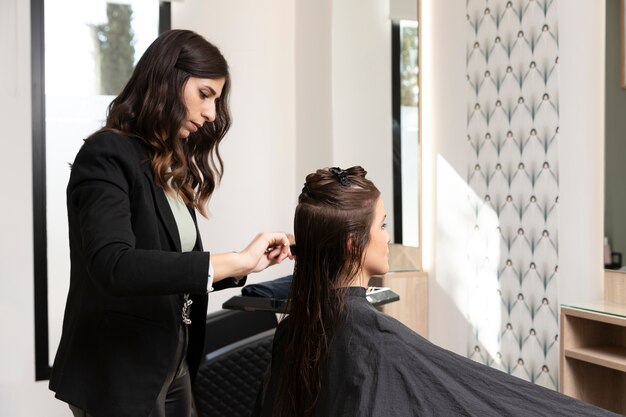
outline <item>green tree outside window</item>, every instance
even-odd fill
[[[414,106],[418,105],[418,45],[418,31],[417,26],[413,27],[403,26],[401,32],[401,61],[400,65],[401,77],[401,106]]]
[[[92,26],[97,48],[97,59],[99,63],[100,94],[107,95],[118,95],[130,77],[134,68],[134,34],[131,27],[132,9],[131,5],[107,3],[107,22]]]

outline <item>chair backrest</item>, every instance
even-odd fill
[[[206,335],[204,353],[207,354],[225,346],[248,337],[276,327],[277,325],[277,319],[274,313],[266,311],[221,310],[207,315],[206,326]]]
[[[271,329],[228,345],[207,354],[200,366],[194,385],[194,396],[199,417],[250,417],[254,409],[257,398],[270,365],[273,338],[275,329]]]

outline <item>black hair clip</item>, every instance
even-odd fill
[[[305,182],[301,192],[302,193],[307,192],[305,193],[311,194],[310,190],[307,183]]]
[[[352,185],[350,181],[347,177],[347,172],[337,167],[331,167],[330,170],[332,173],[336,175],[338,179],[342,186],[349,187]]]

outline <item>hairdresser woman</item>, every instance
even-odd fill
[[[243,285],[248,273],[260,271],[291,256],[288,237],[281,233],[260,233],[244,250],[216,255],[203,250],[194,211],[206,216],[206,205],[222,175],[223,167],[218,148],[230,125],[228,102],[230,79],[227,63],[217,48],[192,31],[172,30],[160,35],[145,52],[120,95],[110,104],[105,126],[86,140],[73,163],[67,193],[71,263],[71,277],[61,340],[52,370],[50,387],[59,399],[68,403],[74,416],[113,417],[187,417],[193,415],[191,386],[203,351],[208,292]]]

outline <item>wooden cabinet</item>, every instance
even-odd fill
[[[414,270],[412,271],[393,271],[381,276],[375,276],[370,279],[370,285],[380,287],[388,287],[400,296],[400,300],[392,303],[386,304],[380,307],[379,310],[395,318],[427,339],[428,333],[428,278],[426,272]]]
[[[614,270],[605,270],[604,285],[604,300],[617,303],[626,303],[626,272]]]
[[[389,244],[389,273],[379,276],[373,276],[368,285],[378,287],[387,287],[399,295],[401,300],[377,307],[381,311],[395,318],[425,338],[428,336],[428,277],[426,272],[420,270],[420,248],[396,244]]]
[[[620,414],[626,414],[626,345],[626,305],[608,302],[573,306],[561,306],[560,321],[560,369],[561,391],[565,394]]]

